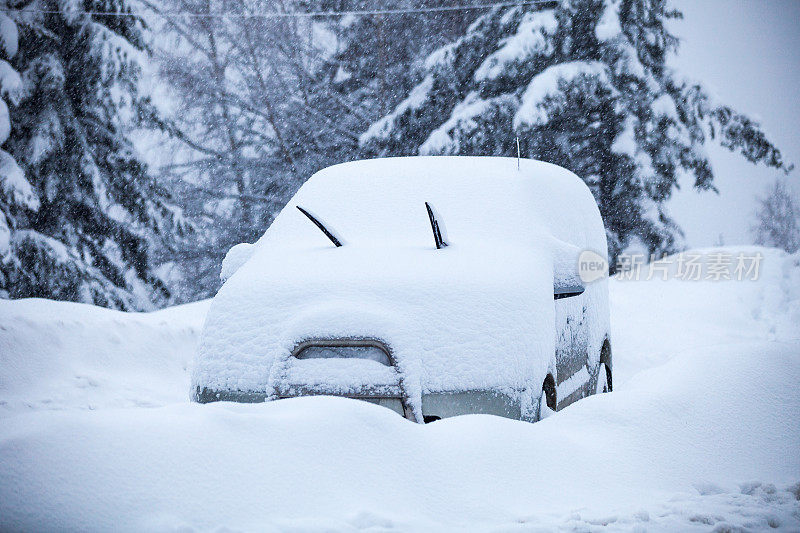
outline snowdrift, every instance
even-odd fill
[[[586,398],[536,425],[477,414],[418,426],[381,407],[342,398],[302,398],[262,404],[192,404],[187,401],[188,376],[179,363],[189,350],[179,332],[197,322],[200,308],[134,315],[42,301],[1,302],[4,418],[0,424],[0,530],[71,530],[420,531],[618,531],[799,530],[800,521],[800,343],[800,258],[764,249],[761,279],[751,282],[611,281],[612,331],[615,337],[615,392]],[[56,387],[46,403],[48,384],[69,384],[74,367],[107,374],[98,388],[112,387],[86,403]],[[113,391],[118,382],[141,388],[152,403],[176,401],[160,407],[140,408]],[[111,340],[109,330],[138,346],[136,369]],[[24,407],[17,400],[25,387],[38,391]],[[158,338],[144,339],[146,330],[152,335],[171,332],[160,347]],[[156,378],[168,389],[155,394]]]
[[[195,352],[202,323],[209,304],[205,301],[150,313],[126,313],[83,304],[34,299],[16,301],[0,300],[0,417],[32,409],[89,409],[114,407],[155,406],[184,401],[189,398],[187,372]]]

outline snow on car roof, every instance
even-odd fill
[[[435,207],[453,242],[487,241],[526,242],[543,232],[582,248],[593,246],[600,252],[604,251],[606,242],[596,242],[603,231],[595,201],[585,184],[574,174],[558,166],[533,160],[518,159],[491,157],[407,157],[357,161],[328,167],[311,177],[277,218],[263,239],[271,242],[304,246],[330,246],[328,239],[292,206],[299,206],[311,212],[348,244],[387,242],[427,247],[433,240],[424,202],[429,202]]]

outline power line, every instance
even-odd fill
[[[231,13],[163,12],[159,12],[159,15],[168,17],[221,18],[296,18],[355,16],[424,14],[428,13],[466,11],[519,6],[529,6],[556,7],[558,1],[552,0],[523,0],[513,1],[454,6],[424,7],[419,8],[341,11],[291,12]],[[17,10],[5,8],[0,8],[0,12],[10,13],[59,14],[69,13],[71,15],[108,16],[120,17],[131,16],[139,17],[139,14],[134,13],[103,11],[73,11],[25,9]]]

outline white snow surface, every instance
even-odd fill
[[[561,95],[561,85],[582,78],[602,84],[608,84],[608,75],[607,66],[599,62],[593,61],[574,61],[554,65],[547,68],[532,79],[522,96],[520,105],[514,118],[514,127],[516,128],[527,125],[537,125],[546,123],[549,119],[547,107],[548,103]]]
[[[0,189],[7,200],[34,211],[38,210],[40,203],[39,199],[30,183],[25,178],[24,173],[12,156],[3,150],[0,150]],[[0,113],[4,104],[0,100]]]
[[[617,37],[622,31],[619,16],[620,0],[604,0],[603,13],[598,24],[595,29],[595,35],[599,41],[603,42],[611,40]]]
[[[11,58],[15,56],[18,50],[18,30],[14,21],[5,13],[0,13],[0,46],[7,57]]]
[[[8,98],[12,103],[16,103],[23,89],[23,84],[22,79],[20,76],[8,62],[4,60],[0,60],[0,93],[4,98]]]
[[[118,407],[155,406],[189,400],[187,385],[175,386],[186,381],[200,331],[209,303],[205,301],[151,313],[125,313],[84,304],[36,299],[27,299],[18,301],[0,300],[0,417],[42,409],[88,409]]]
[[[800,259],[771,249],[744,249],[764,253],[759,281],[610,281],[614,348],[614,393],[589,397],[535,424],[482,415],[459,417],[425,425],[411,423],[387,409],[354,400],[326,397],[304,398],[259,404],[191,404],[186,397],[189,375],[183,368],[195,346],[206,302],[149,314],[126,314],[83,305],[36,300],[0,301],[0,350],[2,374],[0,421],[0,530],[241,531],[795,531],[800,529],[800,335]]]
[[[252,250],[252,257],[231,276],[213,300],[203,331],[192,386],[219,391],[234,390],[271,393],[293,366],[308,364],[290,357],[293,347],[304,340],[349,337],[380,338],[392,351],[412,406],[420,407],[422,393],[445,391],[495,390],[523,398],[528,390],[538,398],[542,383],[552,363],[555,342],[553,296],[554,262],[565,253],[574,255],[571,265],[576,267],[579,250],[606,251],[605,234],[595,201],[585,184],[573,174],[557,166],[525,159],[517,171],[517,159],[448,157],[424,157],[372,160],[338,165],[315,174],[297,193]],[[593,318],[589,342],[597,356],[608,329],[606,281],[590,285],[581,299]],[[424,202],[433,204],[447,229],[450,246],[436,251]],[[294,207],[303,206],[330,226],[348,243],[338,249]],[[365,378],[353,374],[353,393]]]
[[[249,243],[241,243],[232,247],[226,254],[221,267],[220,277],[223,282],[235,273],[252,255],[253,249],[253,245]]]
[[[518,27],[515,34],[503,40],[500,47],[486,59],[476,71],[474,76],[476,81],[495,79],[505,71],[510,64],[523,61],[535,56],[550,56],[553,51],[551,36],[557,32],[558,22],[553,11],[542,11],[533,13],[526,13]],[[510,9],[508,15],[513,13]]]
[[[0,261],[6,260],[10,250],[11,231],[8,225],[8,221],[4,213],[0,210]]]
[[[8,138],[10,134],[11,128],[10,121],[9,110],[6,103],[2,100],[0,100],[0,144],[3,144]],[[2,68],[1,64],[0,68]]]
[[[460,147],[457,141],[452,137],[452,133],[457,130],[466,130],[475,129],[474,119],[484,113],[491,103],[481,98],[477,92],[473,91],[468,94],[463,101],[458,103],[454,108],[449,118],[440,126],[433,131],[419,149],[419,153],[423,155],[450,154],[457,153]]]

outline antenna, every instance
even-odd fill
[[[298,210],[302,213],[318,227],[331,241],[336,247],[341,247],[343,243],[316,218],[311,214],[300,206],[296,206]]]
[[[517,160],[517,170],[520,170],[520,145],[519,138],[520,137],[516,136]]]
[[[432,206],[427,202],[425,202],[426,209],[428,213],[429,218],[431,225],[436,247],[438,249],[448,246],[443,237],[442,227],[437,219],[436,214]]]

